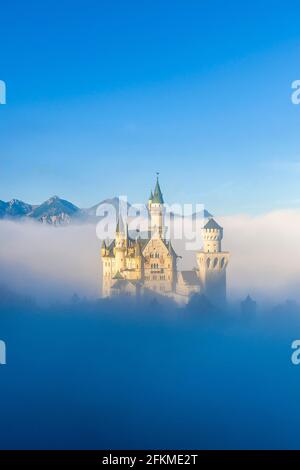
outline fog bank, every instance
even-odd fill
[[[99,297],[101,290],[101,269],[100,254],[101,242],[96,235],[96,225],[73,225],[56,228],[28,222],[24,223],[1,220],[0,225],[0,282],[20,293],[31,295],[41,300],[53,301],[57,299],[69,298],[76,292],[80,297],[85,296],[92,298]],[[272,212],[255,217],[244,215],[216,218],[224,228],[223,249],[230,251],[230,260],[228,268],[228,299],[240,299],[249,293],[258,300],[277,302],[289,298],[300,300],[299,282],[300,278],[300,249],[299,245],[300,233],[300,210],[285,210]],[[195,252],[184,252],[184,241],[174,241],[176,252],[184,258],[178,262],[179,269],[190,269],[196,265]]]

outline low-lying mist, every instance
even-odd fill
[[[101,243],[96,237],[95,227],[91,225],[75,225],[56,227],[41,224],[34,222],[22,222],[0,221],[0,282],[20,293],[32,296],[40,301],[54,301],[58,299],[68,299],[75,293],[81,296],[98,297],[101,291],[101,266],[100,251]]]
[[[35,223],[18,223],[2,220],[0,224],[0,282],[12,288],[19,293],[31,295],[41,301],[54,301],[58,299],[68,299],[76,292],[80,297],[97,298],[101,293],[102,270],[100,256],[101,243],[96,234],[96,225],[73,225],[56,228]],[[223,249],[230,251],[230,260],[228,268],[228,297],[232,300],[243,298],[249,293],[258,300],[274,303],[290,298],[300,300],[299,284],[300,280],[300,246],[298,242],[300,238],[300,210],[286,210],[269,213],[255,217],[243,215],[237,215],[218,219],[224,228]],[[183,257],[178,262],[179,269],[191,269],[197,264],[194,251],[185,251],[185,241],[175,239],[174,244],[177,253]]]

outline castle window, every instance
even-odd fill
[[[223,268],[225,263],[225,258],[222,258],[221,263],[221,268]]]
[[[215,258],[214,261],[214,265],[213,263],[214,268],[216,268],[218,263],[218,258]]]
[[[159,269],[159,265],[157,263],[153,263],[152,265],[151,263],[151,269]]]
[[[208,258],[206,262],[208,269],[210,265],[210,258]]]

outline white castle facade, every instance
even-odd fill
[[[134,240],[129,236],[127,228],[120,218],[116,230],[116,238],[109,244],[103,241],[101,253],[103,272],[102,293],[103,297],[126,295],[139,295],[148,294],[165,295],[181,302],[187,302],[190,296],[195,293],[204,294],[212,303],[220,305],[226,301],[226,270],[230,253],[222,251],[221,243],[223,236],[223,230],[211,216],[202,228],[203,248],[196,255],[198,268],[188,271],[177,271],[177,255],[174,250],[171,241],[165,239],[164,215],[165,211],[163,196],[157,179],[155,189],[151,194],[148,202],[149,222],[148,237],[139,237]]]

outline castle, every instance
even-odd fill
[[[117,223],[115,239],[109,244],[103,241],[101,250],[103,271],[102,296],[107,297],[119,295],[141,295],[147,293],[165,295],[174,299],[179,302],[187,302],[192,293],[201,293],[208,297],[214,304],[223,304],[226,300],[226,269],[230,253],[222,251],[221,244],[223,236],[223,230],[211,216],[202,229],[203,249],[196,253],[198,268],[190,271],[177,271],[177,264],[178,256],[174,250],[171,241],[165,238],[164,216],[165,212],[163,196],[157,177],[155,189],[151,194],[148,202],[149,220],[149,229],[146,237],[139,237],[134,240],[129,236],[128,229],[121,217]]]

